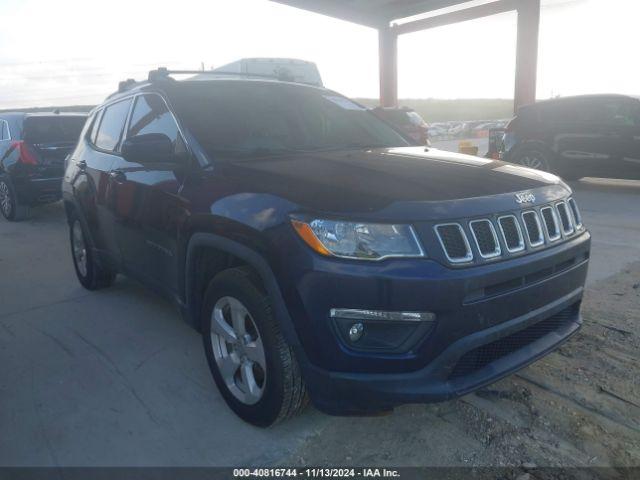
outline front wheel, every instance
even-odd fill
[[[213,378],[228,406],[241,418],[247,422],[262,427],[267,427],[292,416],[304,408],[307,402],[306,390],[293,352],[286,342],[273,315],[269,297],[261,288],[259,279],[246,268],[233,268],[218,274],[211,282],[206,290],[202,315],[204,348]]]
[[[548,154],[540,150],[534,149],[527,149],[517,154],[513,162],[531,168],[548,172],[551,172],[550,160]]]
[[[96,260],[94,252],[90,248],[85,231],[79,219],[75,217],[71,220],[70,229],[70,240],[72,257],[77,277],[82,286],[89,290],[95,290],[111,286],[115,280],[116,274],[100,265]]]

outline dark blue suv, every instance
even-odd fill
[[[361,106],[330,90],[265,78],[207,74],[182,80],[166,70],[157,70],[144,82],[122,82],[120,90],[92,111],[67,167],[63,188],[74,263],[79,280],[88,290],[109,286],[118,272],[135,278],[174,301],[191,324],[203,334],[204,346],[213,377],[229,406],[244,420],[264,427],[300,411],[309,397],[320,410],[334,414],[365,414],[387,410],[404,403],[441,401],[463,395],[513,372],[550,352],[577,331],[590,248],[590,236],[584,227],[570,188],[554,175],[505,163],[412,146],[408,139]]]

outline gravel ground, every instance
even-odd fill
[[[527,467],[595,467],[619,467],[640,466],[640,337],[636,331],[640,318],[640,263],[636,263],[619,274],[596,283],[588,289],[583,307],[584,326],[579,333],[557,351],[518,373],[484,389],[455,401],[432,405],[413,405],[396,409],[394,414],[381,418],[346,418],[328,425],[306,441],[305,445],[282,464],[327,464],[397,466],[516,466],[524,476]],[[597,475],[614,478],[615,470],[602,470]]]

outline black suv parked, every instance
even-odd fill
[[[548,100],[520,108],[516,116],[507,126],[504,138],[504,160],[534,168],[557,173],[567,179],[578,179],[586,176],[616,178],[640,179],[640,100],[622,95],[588,95]]]
[[[149,82],[124,82],[120,90],[92,112],[66,170],[63,189],[74,262],[79,281],[89,290],[111,285],[117,272],[128,274],[175,301],[189,322],[202,333],[209,366],[224,399],[242,419],[266,427],[303,408],[308,394],[319,409],[336,414],[377,412],[404,403],[439,401],[462,395],[498,379],[547,354],[577,331],[581,322],[579,310],[589,257],[590,239],[569,188],[554,175],[490,160],[410,146],[402,136],[359,104],[323,88],[258,78],[211,75],[209,80],[175,80],[170,71],[151,71]]]
[[[86,114],[31,113],[0,113],[0,213],[9,220],[20,220],[28,215],[30,207],[61,200],[61,184],[64,171],[64,160],[75,145],[86,119]]]

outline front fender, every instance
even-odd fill
[[[195,233],[190,238],[187,249],[185,272],[185,297],[188,322],[200,331],[200,312],[198,307],[200,303],[197,298],[196,277],[196,253],[199,248],[206,247],[213,248],[219,251],[227,253],[241,260],[253,268],[259,275],[272,301],[276,319],[289,345],[293,347],[299,356],[305,356],[300,346],[300,342],[274,273],[264,257],[248,247],[240,243],[212,233]]]

